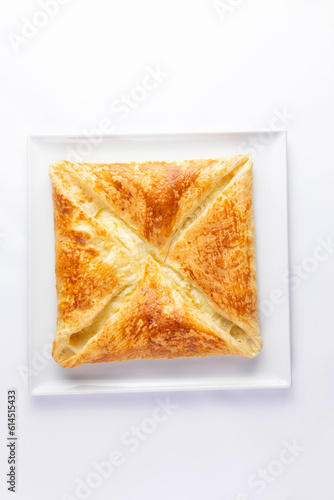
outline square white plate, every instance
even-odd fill
[[[30,174],[29,220],[30,284],[30,310],[29,386],[32,394],[37,395],[110,392],[255,388],[282,388],[291,386],[289,318],[288,258],[287,177],[286,154],[286,132],[266,132],[140,135],[112,135],[101,137],[67,136],[33,136],[29,138],[28,147]],[[73,369],[62,369],[50,356],[51,344],[56,328],[56,293],[55,289],[53,211],[48,167],[52,162],[61,160],[105,162],[210,158],[234,155],[245,152],[252,156],[254,163],[254,201],[257,256],[257,272],[261,326],[264,343],[263,351],[254,359],[231,356],[227,357],[221,356],[168,360],[141,360],[81,366]]]

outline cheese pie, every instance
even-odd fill
[[[262,348],[262,339],[259,331],[252,193],[252,160],[244,154],[228,158],[181,161],[155,161],[105,164],[58,162],[51,165],[49,173],[52,183],[54,214],[57,300],[58,304],[57,330],[53,346],[53,357],[62,367],[74,367],[80,364],[138,359],[170,358],[233,354],[250,357],[256,356]]]

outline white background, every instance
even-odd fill
[[[332,247],[315,260],[318,239],[334,240],[333,217],[333,170],[334,6],[332,1],[300,0],[265,1],[261,0],[221,1],[219,15],[211,0],[123,0],[73,0],[59,7],[59,11],[34,33],[14,47],[13,34],[20,35],[29,20],[41,21],[39,2],[28,0],[1,1],[1,223],[1,314],[0,497],[27,500],[81,498],[75,491],[78,478],[87,483],[94,469],[93,462],[102,463],[114,449],[121,452],[125,460],[97,487],[85,495],[95,500],[178,499],[246,500],[251,499],[290,500],[333,499],[333,347],[333,285],[334,255]],[[48,397],[31,397],[23,375],[27,362],[27,187],[26,136],[33,133],[82,133],[97,128],[103,118],[111,120],[118,132],[249,130],[270,128],[277,113],[284,113],[288,135],[290,262],[292,274],[291,313],[293,388],[284,390],[178,393],[169,395],[176,408],[132,453],[119,436],[145,424],[157,406],[157,398],[165,399],[166,395],[148,394]],[[15,495],[6,491],[7,456],[6,439],[6,396],[8,387],[18,388],[18,490]],[[149,68],[158,66],[167,76],[133,108],[125,119],[111,105],[141,84]],[[295,441],[300,450],[289,464],[278,465],[284,448]],[[248,483],[249,477],[261,473],[260,468],[270,470],[262,483]]]

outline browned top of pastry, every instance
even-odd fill
[[[57,332],[54,343],[53,356],[62,366],[72,367],[83,363],[145,358],[204,356],[212,354],[236,354],[253,357],[258,353],[262,345],[258,322],[253,212],[252,207],[252,162],[246,155],[224,159],[158,162],[102,164],[59,162],[49,167],[53,189],[58,317]]]

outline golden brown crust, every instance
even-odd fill
[[[256,277],[255,246],[255,238],[252,202],[252,163],[250,159],[230,182],[223,192],[219,194],[207,211],[198,218],[192,224],[173,245],[168,256],[168,262],[184,274],[209,297],[218,307],[222,314],[237,324],[256,340],[260,341],[259,335]]]
[[[253,214],[252,209],[252,163],[245,155],[225,159],[178,162],[153,162],[109,165],[57,163],[49,167],[53,188],[58,315],[57,330],[53,351],[53,358],[64,367],[72,367],[85,363],[146,358],[205,356],[215,354],[236,354],[253,357],[261,350],[262,342],[258,326]]]
[[[148,256],[143,280],[129,300],[117,314],[111,315],[98,335],[92,337],[84,347],[72,356],[63,360],[62,365],[66,367],[73,367],[83,363],[109,362],[136,359],[168,358],[202,356],[218,354],[245,354],[244,350],[227,332],[221,331],[212,323],[194,309],[188,298],[179,292],[175,292],[175,284],[152,258]],[[69,346],[75,353],[75,347],[69,338]]]
[[[121,218],[161,255],[165,256],[173,233],[186,216],[197,204],[233,166],[240,161],[240,157],[214,160],[194,160],[179,162],[160,162],[100,164],[73,164],[72,167],[80,179],[96,193],[117,216]]]
[[[66,189],[70,187],[66,182],[65,172],[62,166],[54,166],[50,171],[53,189],[56,267],[55,265],[58,306],[58,331],[73,332],[89,324],[99,310],[104,307],[105,303],[127,283],[126,276],[131,273],[130,267],[132,263],[130,257],[111,235],[104,228],[100,226],[79,207]],[[108,257],[114,254],[116,262],[112,263]]]

